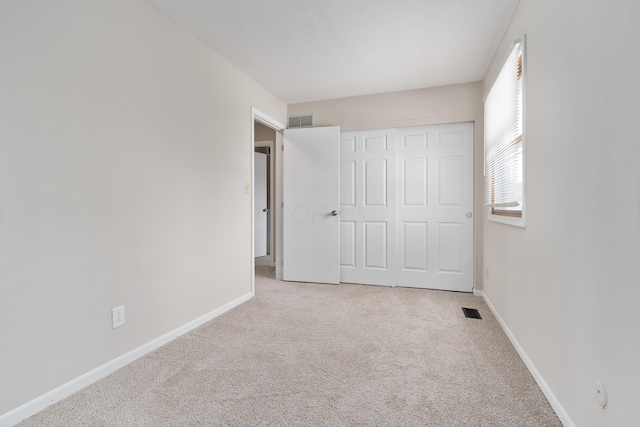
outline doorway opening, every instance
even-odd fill
[[[254,257],[256,264],[274,266],[274,250],[275,246],[274,237],[276,213],[273,208],[275,204],[275,170],[272,156],[275,140],[275,131],[261,124],[256,122],[254,127],[256,134],[254,144],[254,228],[255,232],[254,245]],[[262,139],[264,134],[271,139]]]
[[[281,279],[282,252],[281,231],[282,220],[280,207],[282,203],[281,184],[281,163],[282,157],[281,150],[277,149],[282,143],[282,132],[286,125],[275,120],[256,109],[251,107],[251,213],[251,262],[252,272],[251,291],[255,296],[255,267],[257,262],[275,267],[276,278]],[[261,246],[262,250],[256,250],[256,244]]]

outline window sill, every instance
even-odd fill
[[[511,217],[502,215],[498,215],[492,214],[489,210],[488,215],[488,220],[494,222],[510,225],[523,228],[526,228],[525,212],[522,217]]]

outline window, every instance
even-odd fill
[[[524,104],[525,58],[525,37],[516,41],[485,99],[484,107],[485,157],[485,205],[490,208],[490,220],[524,226],[525,193],[524,188],[524,161],[525,151],[524,122]]]

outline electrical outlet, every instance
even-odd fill
[[[114,329],[123,325],[124,325],[125,321],[125,317],[124,306],[118,306],[120,307],[113,308],[112,311],[112,328]]]

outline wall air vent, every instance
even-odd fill
[[[309,127],[313,126],[313,114],[305,114],[307,115],[289,116],[288,119],[288,128]]]

